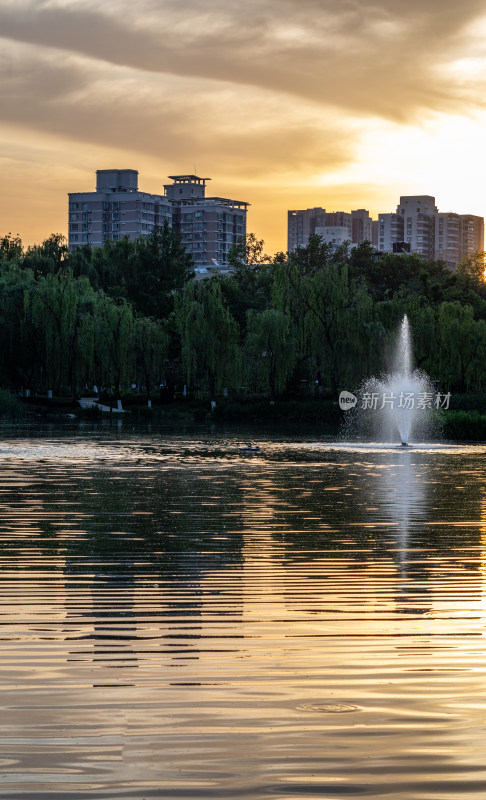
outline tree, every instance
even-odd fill
[[[21,269],[17,261],[13,259],[4,262],[5,268],[0,271],[0,332],[2,344],[0,351],[0,380],[3,386],[12,385],[19,388],[32,388],[39,375],[39,366],[41,362],[41,344],[36,327],[33,323],[28,309],[29,299],[36,288],[32,271]]]
[[[240,237],[230,248],[228,254],[228,264],[235,269],[239,269],[245,267],[271,263],[271,257],[264,252],[264,239],[258,239],[254,233],[247,233],[246,238]]]
[[[219,278],[213,278],[198,282],[192,281],[176,295],[176,319],[181,335],[183,369],[188,383],[199,387],[200,392],[209,392],[210,398],[214,402],[217,393],[223,389],[238,386],[240,377],[240,353],[238,345],[239,330],[237,324],[231,315],[223,298]]]
[[[486,380],[486,373],[484,357],[485,353],[485,326],[484,321],[475,321],[472,307],[467,305],[462,306],[459,302],[443,302],[439,308],[438,323],[438,350],[434,360],[438,367],[438,372],[442,383],[447,389],[463,391],[482,387]]]
[[[98,382],[108,386],[112,386],[116,397],[120,398],[122,386],[131,384],[133,378],[134,364],[133,335],[134,319],[131,306],[124,301],[117,302],[103,293],[99,293],[94,316],[95,358],[96,374],[101,377]]]
[[[91,317],[94,300],[94,293],[87,279],[75,279],[70,271],[66,273],[50,273],[38,279],[30,295],[29,302],[31,308],[32,318],[42,342],[42,354],[41,359],[44,366],[45,389],[54,389],[58,392],[63,389],[75,393],[80,383],[84,383],[91,364],[92,342],[92,330]]]
[[[134,320],[134,341],[137,377],[141,378],[146,387],[147,399],[151,400],[151,390],[155,382],[159,383],[164,371],[164,363],[168,353],[169,343],[169,338],[161,323],[150,318],[139,316]]]
[[[259,313],[253,310],[248,311],[247,337],[245,347],[245,371],[248,382],[255,390],[269,390],[272,398],[284,390],[295,365],[297,354],[296,340],[290,317],[285,312],[273,309],[268,309]]]
[[[23,249],[21,240],[18,236],[14,236],[10,233],[9,233],[0,238],[0,264],[3,262],[10,262],[15,260],[20,263],[23,253]]]
[[[126,276],[127,295],[137,311],[160,320],[166,318],[173,309],[173,300],[174,292],[182,288],[194,273],[192,257],[183,246],[180,234],[165,221],[162,228],[156,226],[147,237],[141,237],[134,242],[135,248],[133,263],[134,270]]]
[[[470,278],[475,285],[484,285],[485,281],[485,252],[478,252],[463,260],[457,267],[457,274],[461,276]]]
[[[303,357],[310,357],[314,373],[321,372],[333,395],[336,396],[340,385],[353,385],[365,374],[368,363],[370,335],[376,336],[380,328],[374,324],[373,308],[371,298],[362,282],[350,280],[346,264],[335,263],[332,257],[332,248],[317,237],[311,237],[308,248],[298,248],[290,254],[287,263],[277,266],[274,296],[275,306],[291,315],[300,334],[300,346]]]
[[[68,270],[68,265],[69,251],[66,239],[62,234],[51,234],[42,244],[33,246],[28,248],[23,257],[23,266],[32,270],[35,277],[44,276]]]

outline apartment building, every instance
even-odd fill
[[[351,240],[353,243],[360,244],[367,241],[373,244],[375,239],[373,229],[373,221],[367,209],[351,210],[352,232],[351,230],[352,236]]]
[[[231,247],[241,239],[246,240],[247,202],[214,196],[206,197],[206,184],[209,179],[193,175],[175,175],[169,177],[173,184],[164,185],[164,195],[171,205],[173,226],[180,231],[184,245],[191,254],[196,267],[210,264],[225,264]]]
[[[347,231],[344,240],[354,244],[358,244],[367,241],[373,242],[373,222],[367,210],[359,209],[348,212],[337,211],[328,213],[324,208],[316,207],[309,209],[288,211],[288,248],[289,252],[300,246],[304,248],[308,244],[310,236],[315,234],[322,235],[323,228],[339,228]],[[342,239],[343,233],[329,233],[330,239]]]
[[[288,246],[290,252],[298,246],[306,246],[311,234],[318,234],[326,241],[337,245],[346,240],[355,245],[369,240],[379,253],[414,253],[423,258],[443,260],[450,270],[455,270],[458,264],[466,258],[484,250],[484,218],[468,214],[464,215],[453,212],[440,212],[436,205],[435,197],[426,195],[401,196],[395,212],[379,213],[377,221],[372,220],[367,209],[357,209],[350,212],[327,212],[322,208],[288,211]]]
[[[435,204],[435,198],[431,196],[419,195],[415,196],[401,196],[397,212],[403,219],[404,228],[402,240],[410,245],[410,251],[426,259],[433,259],[435,255],[435,229],[438,210]]]
[[[324,226],[320,226],[316,227],[315,232],[316,235],[320,236],[323,242],[333,245],[335,249],[346,243],[350,243],[352,247],[357,245],[351,243],[351,238],[349,226],[347,225],[328,225]]]
[[[435,233],[435,258],[444,261],[449,268],[454,269],[462,259],[461,232],[462,227],[461,216],[453,212],[444,213],[439,211],[436,218]]]
[[[316,227],[327,225],[327,217],[326,210],[320,207],[302,210],[288,210],[288,252],[294,251],[297,247],[304,247],[308,246],[309,238],[316,233]]]
[[[473,255],[484,250],[484,218],[473,215],[466,214],[460,216],[460,246],[461,260]]]
[[[149,235],[155,226],[162,227],[166,221],[181,232],[184,245],[191,254],[196,266],[224,262],[232,245],[240,238],[246,239],[246,220],[248,203],[219,197],[206,197],[206,186],[208,179],[193,175],[169,176],[172,184],[165,185],[163,194],[150,194],[138,189],[138,172],[134,170],[97,170],[96,175],[96,191],[69,193],[69,245],[71,249],[82,245],[101,246],[108,240],[117,241],[126,236],[131,239]]]
[[[404,217],[396,213],[380,213],[378,219],[378,225],[377,250],[380,252],[393,252],[395,243],[404,241]]]
[[[116,241],[126,236],[131,239],[149,234],[156,225],[162,227],[166,219],[172,225],[172,206],[165,196],[143,192],[138,189],[138,172],[134,170],[97,170],[96,175],[96,191],[69,193],[69,215],[68,240],[70,249],[84,245],[95,247],[102,246],[109,239]]]

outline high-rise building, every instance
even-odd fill
[[[352,242],[358,244],[365,242],[373,243],[373,221],[370,216],[369,212],[365,209],[351,210],[352,228]]]
[[[461,243],[461,219],[460,215],[453,212],[439,212],[436,217],[435,234],[435,258],[444,261],[450,269],[455,269],[458,263],[462,260]]]
[[[348,225],[328,225],[324,226],[318,226],[315,231],[316,235],[320,236],[323,242],[333,245],[334,249],[346,243],[351,244],[351,246],[356,246],[351,243],[350,231]]]
[[[393,245],[404,240],[404,221],[402,216],[396,213],[380,213],[378,220],[378,233],[377,248],[379,252],[393,252]]]
[[[315,234],[316,227],[327,225],[327,215],[325,209],[318,207],[304,210],[292,210],[288,211],[288,252],[294,251],[297,247],[305,247],[308,245],[310,236]]]
[[[336,244],[345,240],[353,244],[370,241],[379,253],[414,253],[425,259],[442,260],[453,271],[462,260],[484,250],[484,218],[472,215],[462,215],[452,212],[438,212],[434,196],[426,195],[401,196],[395,213],[380,213],[377,221],[372,220],[367,209],[357,209],[350,212],[327,212],[322,208],[288,211],[288,246],[290,251],[299,246],[307,246],[310,235],[317,233],[326,241]],[[339,230],[331,231],[332,226]]]
[[[426,259],[433,259],[435,255],[435,226],[438,210],[435,204],[435,198],[431,196],[419,195],[421,196],[401,196],[396,213],[403,217],[404,231],[403,240],[410,245],[410,251]]]
[[[478,216],[465,214],[467,215],[460,215],[460,259],[461,261],[475,254],[484,250],[484,218]]]
[[[96,192],[69,193],[69,245],[71,249],[87,244],[93,247],[101,246],[109,239],[116,241],[128,236],[131,240],[150,234],[156,225],[162,227],[165,221],[181,232],[184,245],[191,254],[196,266],[225,262],[230,248],[241,238],[244,242],[246,238],[246,219],[248,203],[217,197],[205,197],[207,179],[192,175],[169,176],[174,183],[165,186],[163,195],[146,193],[138,190],[138,172],[134,170],[98,170],[96,174]]]
[[[324,228],[336,227],[347,230],[346,240],[354,244],[358,244],[367,241],[373,242],[373,222],[367,210],[359,209],[348,212],[337,211],[329,212],[320,207],[303,210],[288,210],[288,248],[290,252],[300,246],[304,248],[308,244],[310,236],[317,234]],[[342,239],[342,232],[333,236],[329,234],[331,238]]]
[[[156,225],[162,227],[165,220],[172,224],[172,206],[165,196],[138,191],[138,172],[134,170],[97,170],[96,175],[96,192],[78,192],[69,194],[69,248],[73,248],[87,244],[93,247],[101,246],[109,239],[116,241],[127,235],[131,240],[149,234]]]
[[[174,182],[164,186],[165,197],[172,206],[173,226],[180,231],[184,245],[191,254],[196,267],[215,263],[224,264],[227,260],[229,249],[240,240],[246,241],[246,220],[248,203],[226,198],[205,196],[207,178],[201,178],[195,175],[177,175],[168,177]]]

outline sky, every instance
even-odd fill
[[[483,0],[410,0],[406,3],[395,0],[245,0],[90,0],[0,0],[0,234],[17,233],[27,245],[41,241],[51,233],[67,233],[67,192],[95,190],[95,169],[138,169],[140,189],[161,194],[168,175],[194,173],[211,179],[208,194],[249,202],[248,229],[264,240],[269,254],[286,249],[287,210],[321,206],[329,211],[368,208],[372,215],[395,210],[401,194],[435,195],[439,210],[486,215],[486,161],[486,7]]]

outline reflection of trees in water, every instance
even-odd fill
[[[93,628],[89,636],[95,643],[93,660],[105,661],[118,650],[123,651],[124,660],[136,658],[128,652],[131,641],[134,654],[141,646],[180,658],[186,653],[198,654],[203,614],[209,609],[212,616],[228,613],[223,603],[215,606],[214,600],[221,590],[211,577],[227,568],[241,568],[241,536],[237,529],[234,506],[236,495],[230,480],[219,485],[220,474],[202,475],[195,470],[180,468],[160,471],[143,469],[97,472],[90,484],[91,494],[80,500],[79,507],[84,510],[85,530],[81,535],[69,538],[66,555],[66,569],[71,587],[76,580],[85,585],[90,596],[90,605],[79,609],[76,592],[69,601],[71,614],[93,619]],[[236,613],[233,602],[231,612]]]

